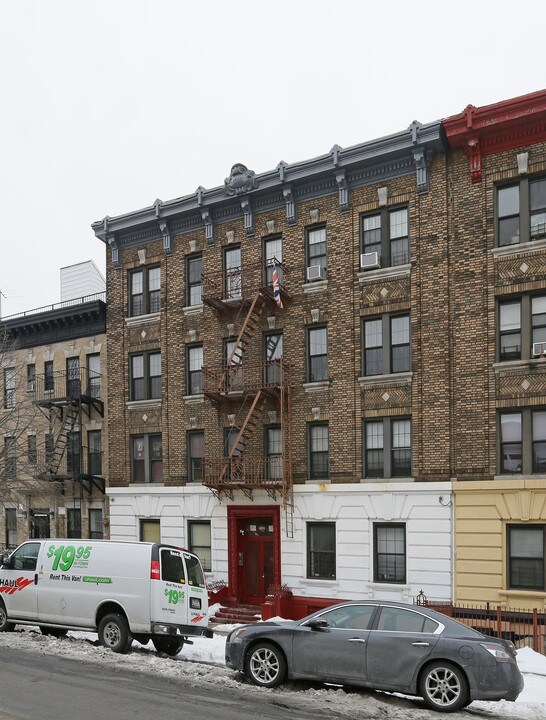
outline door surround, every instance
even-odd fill
[[[274,564],[273,583],[280,586],[281,576],[280,509],[278,505],[269,505],[265,506],[227,506],[228,532],[228,582],[230,601],[239,603],[241,596],[242,588],[239,587],[238,568],[238,521],[246,518],[273,517],[273,560]]]

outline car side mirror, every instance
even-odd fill
[[[10,560],[9,562],[10,557],[9,554],[5,554],[2,559],[2,566],[0,566],[4,569],[10,569],[11,567]]]
[[[322,629],[328,627],[328,622],[324,619],[320,618],[316,618],[314,619],[313,619],[307,623],[308,627],[309,627],[314,630]]]

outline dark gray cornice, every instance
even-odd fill
[[[407,130],[348,148],[333,147],[329,153],[312,159],[289,165],[282,162],[273,170],[256,175],[242,166],[233,166],[243,169],[243,190],[234,197],[227,178],[224,185],[208,190],[199,187],[194,194],[164,202],[157,200],[149,207],[93,223],[92,228],[98,238],[112,246],[113,265],[119,265],[119,251],[121,247],[137,243],[145,243],[162,238],[166,254],[171,253],[171,239],[174,235],[204,228],[208,244],[214,243],[214,228],[223,222],[243,218],[247,235],[253,235],[256,214],[285,206],[287,222],[293,225],[296,221],[298,202],[336,193],[339,197],[340,211],[346,211],[349,207],[351,189],[414,173],[418,192],[428,192],[428,168],[433,155],[446,151],[443,130],[440,121],[424,125],[414,122]],[[244,189],[244,172],[248,173],[251,183]]]

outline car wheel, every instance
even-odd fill
[[[467,705],[469,693],[467,680],[463,672],[454,665],[448,662],[438,662],[430,665],[424,670],[420,680],[420,692],[426,704],[432,709],[443,712],[452,712],[460,709]]]
[[[16,624],[9,622],[6,609],[4,603],[0,600],[0,632],[9,632],[14,630]]]
[[[108,648],[117,653],[128,653],[133,639],[126,620],[119,614],[113,613],[105,616],[99,623],[98,632],[99,641],[104,647]]]
[[[275,645],[268,643],[259,643],[251,648],[246,657],[245,666],[245,672],[255,685],[266,687],[275,687],[284,682],[286,675],[286,661],[282,652]]]
[[[65,637],[67,633],[67,630],[62,628],[56,628],[43,626],[39,626],[42,634],[48,636],[59,638]]]
[[[176,656],[181,650],[184,644],[183,640],[174,639],[166,638],[152,638],[153,645],[155,646],[157,652],[162,652],[172,657]]]

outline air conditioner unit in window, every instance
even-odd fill
[[[309,282],[319,280],[325,280],[325,271],[323,267],[319,265],[315,265],[307,267],[307,281]]]
[[[532,353],[533,357],[537,357],[546,354],[546,342],[535,342],[537,343],[533,343],[532,349]]]
[[[376,269],[380,267],[379,254],[378,252],[372,252],[368,253],[360,254],[360,261],[361,269],[366,270]]]

